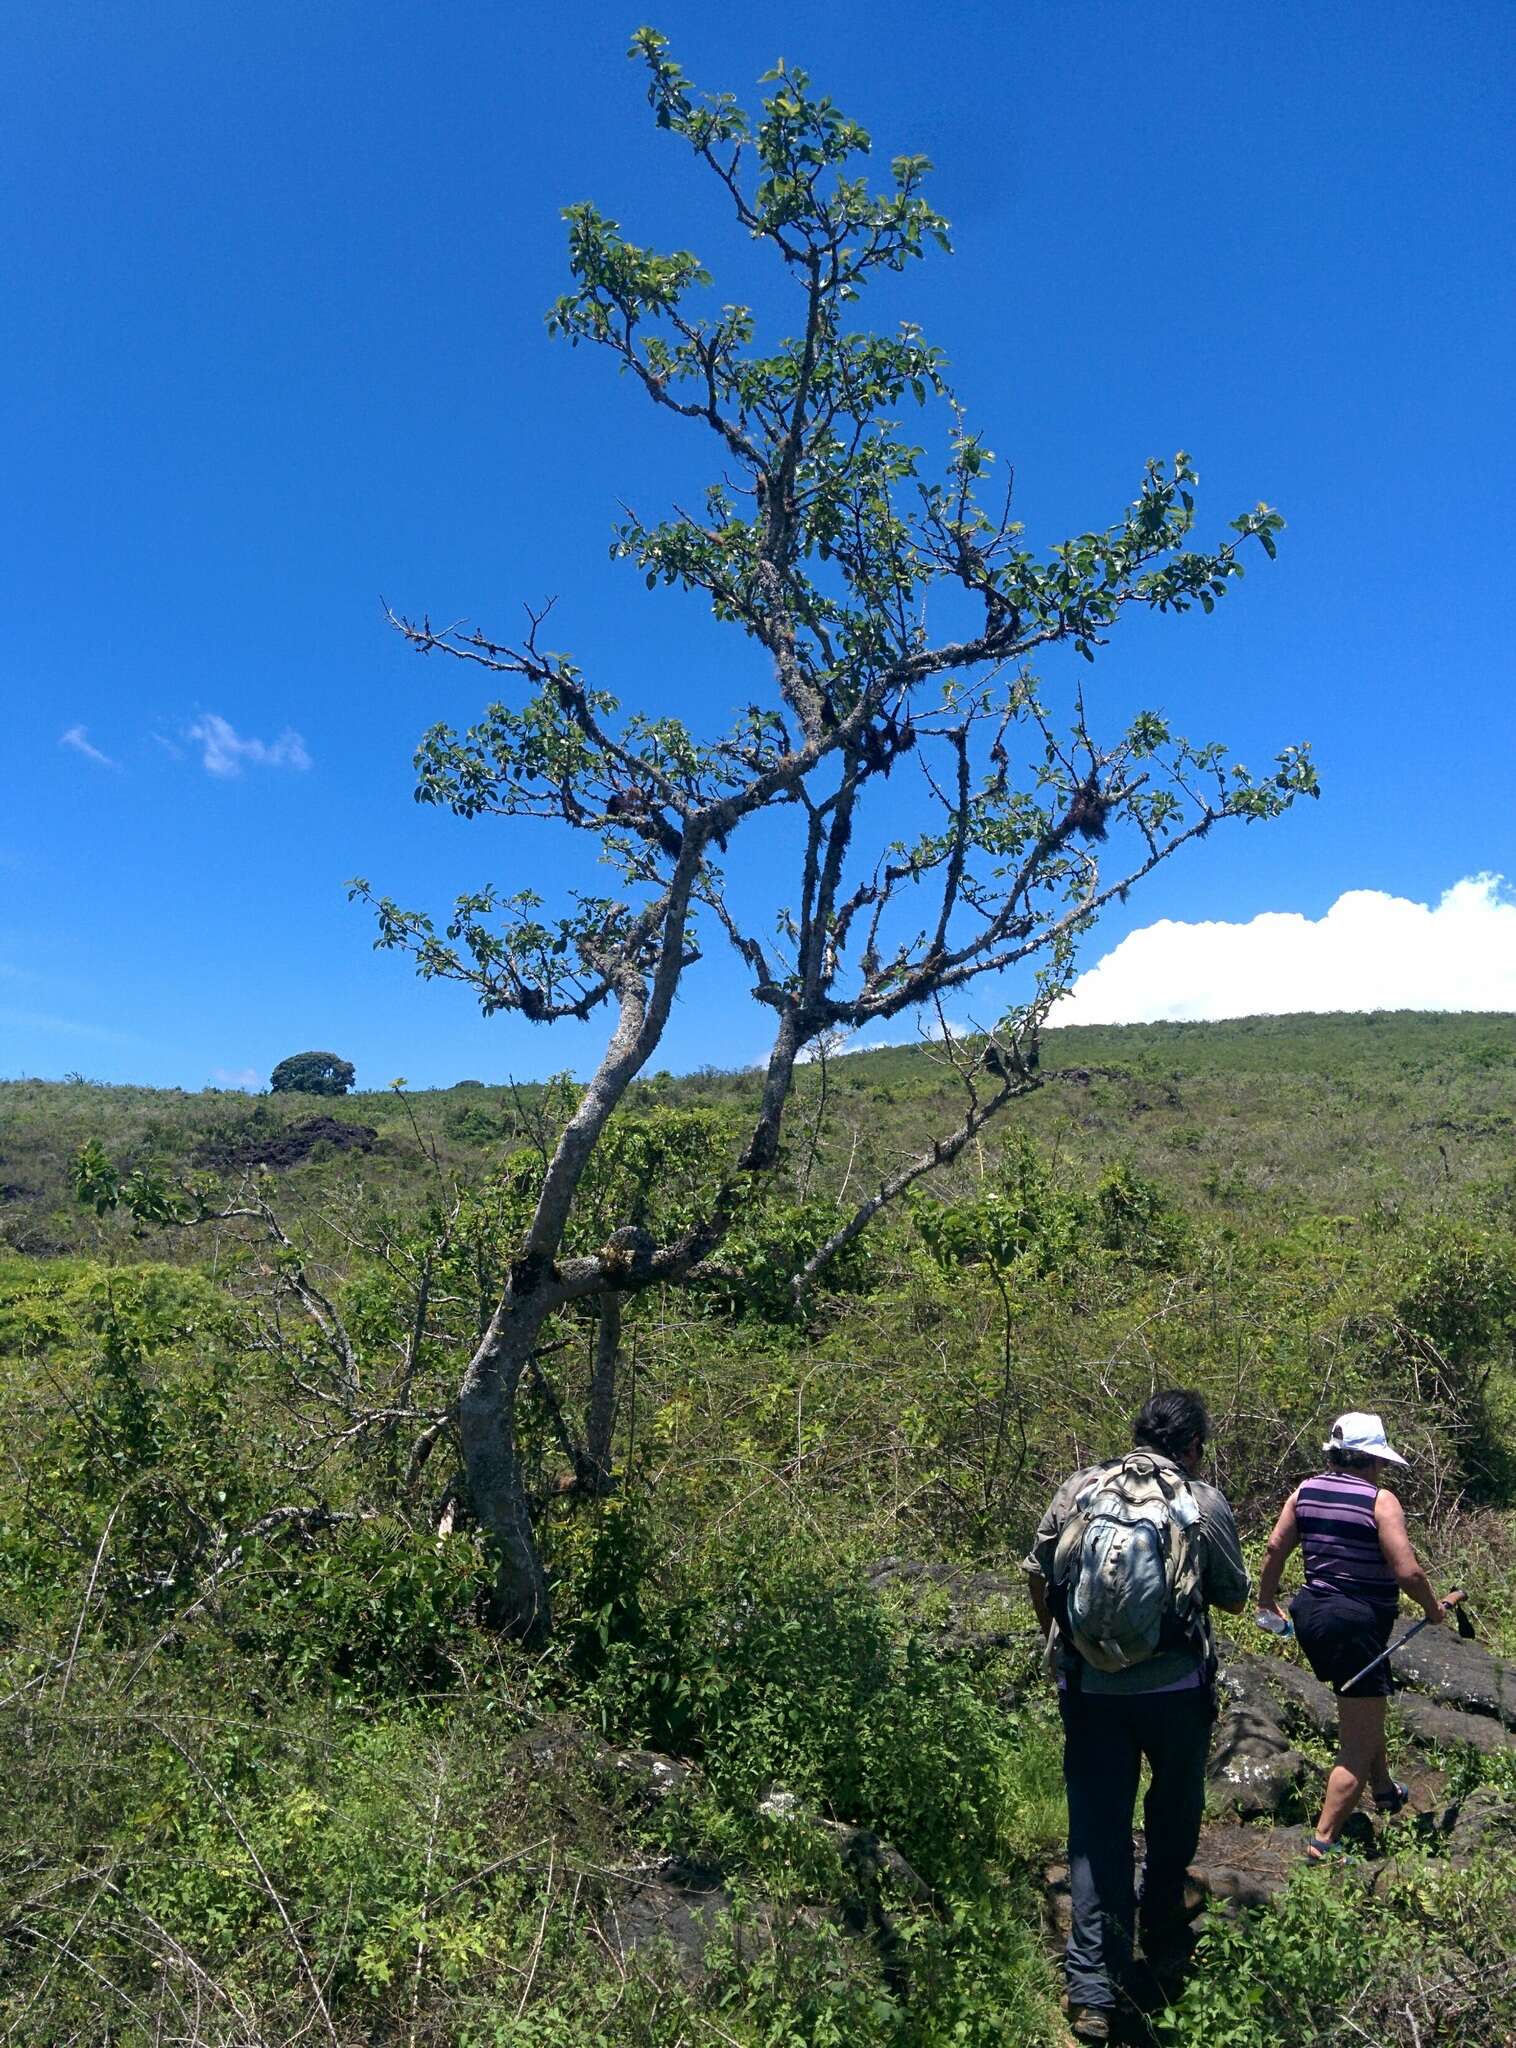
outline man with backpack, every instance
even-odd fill
[[[1143,1950],[1150,1967],[1162,1974],[1187,1952],[1184,1881],[1199,1838],[1214,1702],[1215,1661],[1207,1609],[1241,1612],[1250,1588],[1232,1512],[1221,1493],[1198,1478],[1211,1426],[1204,1403],[1188,1389],[1152,1395],[1135,1420],[1131,1453],[1072,1475],[1056,1492],[1023,1566],[1059,1685],[1069,1817],[1069,1861],[1072,1919],[1065,1966],[1073,2034],[1083,2041],[1108,2041],[1132,1954],[1134,1911],[1132,1828],[1141,1761],[1152,1771],[1143,1814],[1146,1848],[1139,1905]]]

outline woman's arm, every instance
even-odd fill
[[[1258,1611],[1283,1615],[1277,1599],[1285,1561],[1298,1544],[1299,1536],[1295,1510],[1297,1488],[1285,1502],[1267,1543],[1265,1560],[1258,1587]]]
[[[1374,1502],[1374,1515],[1384,1558],[1406,1596],[1419,1603],[1430,1621],[1442,1621],[1445,1609],[1416,1555],[1409,1538],[1403,1508],[1394,1494],[1381,1487]]]

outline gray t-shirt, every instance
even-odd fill
[[[1232,1608],[1247,1599],[1250,1583],[1232,1511],[1220,1490],[1187,1474],[1171,1461],[1163,1458],[1188,1483],[1199,1511],[1198,1530],[1202,1592],[1206,1603]],[[1106,1673],[1083,1661],[1065,1646],[1060,1651],[1063,1670],[1081,1662],[1080,1689],[1089,1695],[1142,1693],[1179,1685],[1196,1673],[1204,1659],[1190,1648],[1163,1650],[1125,1671]],[[1083,1490],[1112,1460],[1074,1474],[1059,1488],[1042,1519],[1022,1569],[1050,1581],[1058,1539]]]

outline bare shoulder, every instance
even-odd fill
[[[1380,1487],[1375,1497],[1373,1510],[1376,1520],[1383,1518],[1403,1520],[1404,1516],[1402,1505],[1396,1495],[1388,1488]]]

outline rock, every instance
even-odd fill
[[[1242,1818],[1274,1816],[1292,1803],[1308,1769],[1305,1758],[1290,1744],[1277,1720],[1239,1703],[1225,1710],[1216,1724],[1207,1776],[1207,1810],[1213,1813],[1230,1811]]]
[[[1472,1714],[1415,1693],[1401,1692],[1394,1696],[1391,1707],[1392,1724],[1397,1725],[1417,1743],[1449,1748],[1466,1744],[1485,1756],[1516,1748],[1516,1737],[1497,1720],[1482,1714]]]
[[[1456,1707],[1497,1719],[1509,1727],[1516,1727],[1516,1673],[1478,1641],[1459,1637],[1449,1626],[1424,1630],[1392,1657],[1392,1667],[1401,1683]]]
[[[1335,1695],[1303,1665],[1281,1658],[1259,1658],[1252,1660],[1262,1667],[1265,1681],[1274,1693],[1283,1700],[1285,1725],[1303,1723],[1318,1735],[1334,1741],[1337,1733],[1337,1709]]]
[[[624,1963],[637,1953],[663,1947],[678,1975],[696,1989],[710,1980],[707,1952],[725,1916],[724,1943],[740,1964],[760,1963],[788,1945],[796,1934],[814,1934],[827,1927],[858,1933],[846,1916],[823,1906],[781,1907],[769,1901],[747,1899],[739,1905],[714,1872],[671,1860],[646,1874],[624,1875],[601,1915],[600,1927],[610,1949]],[[876,1971],[881,1965],[868,1943],[849,1943],[849,1971]]]
[[[1221,1644],[1219,1676],[1224,1685],[1254,1709],[1282,1720],[1284,1727],[1303,1724],[1316,1733],[1333,1739],[1337,1725],[1336,1703],[1331,1691],[1298,1663],[1283,1657],[1271,1657]]]
[[[1282,1725],[1279,1701],[1267,1681],[1266,1659],[1234,1652],[1218,1672],[1220,1713],[1213,1737],[1207,1776],[1207,1809],[1214,1813],[1230,1811],[1243,1818],[1275,1815],[1290,1803],[1307,1770],[1306,1761],[1290,1743]]]
[[[1516,1803],[1491,1786],[1479,1786],[1447,1808],[1438,1823],[1447,1853],[1453,1861],[1466,1861],[1474,1856],[1491,1850],[1516,1846]]]
[[[720,1916],[731,1911],[734,1899],[713,1877],[701,1882],[701,1874],[669,1865],[667,1874],[625,1880],[621,1895],[609,1901],[602,1924],[608,1944],[623,1963],[638,1950],[665,1944],[678,1975],[695,1984],[706,1978],[706,1953]]]
[[[801,1821],[806,1818],[802,1802],[797,1795],[789,1791],[777,1788],[772,1790],[759,1801],[756,1810],[760,1817],[774,1821]]]
[[[934,1896],[930,1888],[896,1847],[865,1829],[852,1827],[845,1823],[827,1822],[823,1824],[839,1843],[844,1864],[874,1888],[886,1880],[897,1891],[917,1904],[931,1903]]]
[[[864,1577],[870,1588],[876,1590],[891,1582],[943,1588],[953,1600],[980,1600],[995,1597],[1021,1599],[1025,1594],[1026,1579],[1020,1572],[972,1571],[951,1562],[928,1562],[898,1557],[885,1557],[865,1567]]]
[[[322,1114],[269,1131],[237,1137],[219,1135],[205,1140],[195,1153],[196,1164],[223,1172],[265,1165],[283,1170],[303,1163],[320,1142],[339,1152],[355,1148],[367,1153],[379,1138],[376,1128]]]
[[[622,1750],[600,1745],[591,1756],[591,1767],[597,1777],[631,1793],[644,1805],[650,1807],[659,1805],[691,1783],[697,1775],[695,1767],[686,1761],[648,1750]]]
[[[1230,1707],[1243,1709],[1260,1718],[1279,1724],[1283,1716],[1280,1702],[1270,1682],[1269,1660],[1246,1652],[1229,1651],[1218,1664],[1219,1700],[1223,1711]]]
[[[1303,1826],[1248,1828],[1209,1825],[1204,1828],[1191,1869],[1191,1888],[1187,1903],[1193,1912],[1210,1903],[1225,1903],[1240,1909],[1264,1905],[1286,1887],[1292,1870],[1303,1854],[1310,1830]]]
[[[1453,1658],[1437,1660],[1446,1690],[1440,1698],[1405,1689],[1396,1693],[1391,1712],[1402,1731],[1418,1744],[1450,1747],[1464,1743],[1488,1755],[1516,1746],[1516,1740],[1493,1715],[1504,1672],[1481,1646],[1447,1635],[1445,1643]],[[1337,1712],[1335,1695],[1306,1669],[1290,1659],[1228,1649],[1220,1674],[1225,1684],[1255,1709],[1270,1698],[1277,1703],[1285,1729],[1304,1726],[1329,1741],[1336,1740]],[[1446,1703],[1447,1695],[1472,1681],[1474,1693],[1492,1703],[1473,1712]],[[1430,1630],[1395,1659],[1396,1669],[1406,1669]],[[1471,1649],[1479,1653],[1474,1659],[1459,1655]]]
[[[548,1722],[530,1731],[512,1746],[506,1758],[510,1764],[535,1774],[549,1774],[573,1767],[588,1774],[600,1790],[628,1796],[647,1809],[661,1804],[698,1777],[694,1764],[651,1750],[624,1750],[602,1743],[581,1725],[567,1719]]]
[[[593,1746],[587,1731],[571,1721],[561,1720],[547,1723],[532,1730],[511,1746],[506,1756],[507,1764],[536,1774],[554,1772],[573,1762],[584,1762]]]
[[[850,1823],[821,1817],[810,1811],[795,1793],[775,1787],[759,1802],[756,1812],[768,1820],[808,1827],[827,1835],[836,1843],[843,1865],[863,1880],[869,1893],[876,1894],[884,1880],[915,1903],[931,1903],[935,1895],[899,1850],[870,1831]]]
[[[1043,1932],[1050,1943],[1061,1944],[1067,1940],[1071,1924],[1071,1911],[1068,1864],[1064,1861],[1056,1861],[1044,1866],[1041,1876]]]
[[[1261,1906],[1282,1892],[1303,1853],[1309,1832],[1305,1826],[1252,1827],[1207,1822],[1202,1829],[1186,1888],[1185,1911],[1191,1920],[1210,1904],[1240,1909]],[[1044,1918],[1050,1936],[1066,1940],[1070,1919],[1067,1863],[1058,1861],[1043,1871]],[[1139,1831],[1134,1843],[1134,1867],[1140,1869],[1144,1845]]]

